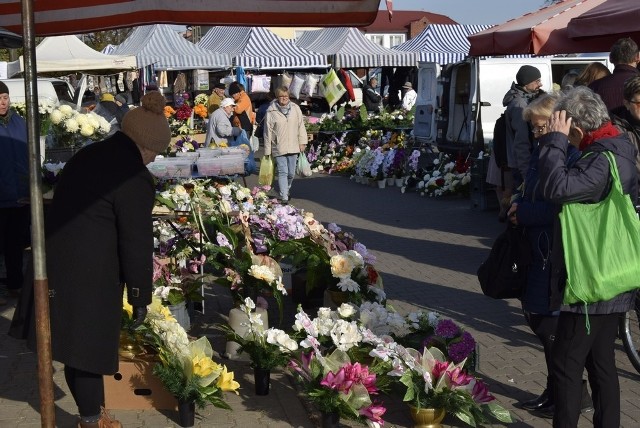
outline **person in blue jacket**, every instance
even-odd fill
[[[18,297],[24,279],[23,264],[23,252],[29,241],[30,217],[29,207],[21,199],[29,198],[29,174],[26,121],[10,108],[10,99],[9,90],[5,82],[0,82],[0,145],[2,152],[0,159],[0,238],[7,276],[6,282],[9,297]]]
[[[540,150],[540,138],[548,132],[547,124],[560,95],[548,93],[541,96],[526,106],[523,111],[523,119],[531,126],[534,142],[528,170],[524,182],[524,188],[510,208],[508,214],[511,222],[524,227],[526,236],[531,249],[532,256],[525,290],[521,300],[523,313],[529,326],[540,342],[543,348],[547,370],[546,388],[539,396],[531,400],[519,403],[520,407],[534,411],[540,416],[549,418],[553,416],[555,405],[553,393],[554,387],[552,373],[551,352],[555,335],[559,312],[550,310],[550,293],[551,267],[550,258],[553,239],[553,218],[558,209],[555,205],[545,200],[539,187],[538,163]],[[567,167],[576,162],[581,154],[576,147],[569,146],[567,156]],[[583,391],[584,410],[591,410],[590,399],[584,382]]]

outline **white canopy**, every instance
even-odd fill
[[[71,35],[65,36],[54,36],[44,38],[36,48],[36,63],[38,72],[68,71],[110,70],[136,69],[137,65],[135,56],[127,56],[105,55],[91,48],[81,41],[78,37]],[[23,56],[20,56],[16,63],[19,63],[19,68],[20,72],[24,71]]]

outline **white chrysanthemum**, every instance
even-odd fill
[[[65,119],[65,115],[58,109],[56,109],[51,112],[50,117],[52,123],[56,125],[59,125]]]
[[[86,136],[84,137],[89,137],[93,135],[95,131],[94,127],[89,124],[90,123],[86,123],[81,126],[80,131],[81,135]]]
[[[100,123],[99,118],[102,116],[100,116],[95,113],[92,112],[87,115],[87,120],[89,124],[95,128],[99,128],[100,127]]]
[[[66,117],[69,117],[75,114],[76,113],[74,109],[71,106],[64,104],[60,106],[59,106],[58,110]]]
[[[338,288],[342,291],[357,292],[361,289],[360,288],[359,284],[350,278],[343,278],[337,283]]]
[[[65,129],[71,133],[77,133],[80,127],[78,123],[75,119],[76,118],[70,118],[65,120],[64,125]]]
[[[81,128],[84,125],[89,123],[88,116],[84,114],[79,114],[75,116],[75,119]]]

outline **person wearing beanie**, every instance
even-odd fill
[[[249,139],[253,134],[253,125],[255,121],[255,116],[252,105],[251,99],[245,91],[243,85],[237,82],[232,82],[229,87],[229,94],[236,104],[232,121],[233,125],[241,128],[246,131]]]
[[[144,321],[151,300],[153,279],[153,240],[151,215],[155,197],[154,179],[145,165],[167,149],[171,136],[169,125],[164,115],[165,99],[159,92],[151,92],[142,97],[140,106],[129,111],[122,120],[122,129],[109,138],[84,147],[69,160],[61,173],[47,217],[46,234],[47,271],[49,280],[51,339],[53,359],[64,364],[65,379],[77,405],[80,418],[78,427],[121,427],[120,423],[111,419],[104,409],[104,394],[103,375],[112,375],[118,371],[118,350],[121,325],[123,292],[132,308],[131,328],[138,326]]]
[[[541,71],[537,68],[529,65],[522,65],[516,74],[516,80],[503,98],[503,104],[506,108],[505,112],[506,128],[506,139],[508,166],[511,170],[512,186],[513,190],[517,189],[523,181],[529,167],[529,162],[532,150],[532,143],[531,134],[528,122],[523,117],[523,112],[525,107],[542,93]]]
[[[29,241],[30,211],[28,206],[18,200],[29,197],[29,177],[27,131],[27,126],[25,120],[11,109],[9,90],[6,84],[0,81],[0,146],[2,153],[0,160],[0,238],[6,269],[6,279],[8,295],[13,298],[18,297],[23,281],[23,252]],[[0,304],[6,304],[5,300],[0,297]]]
[[[225,97],[225,85],[222,83],[220,83],[215,85],[210,96],[208,100],[208,114],[211,115],[214,111],[220,107],[220,104]]]

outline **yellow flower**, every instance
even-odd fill
[[[227,372],[227,367],[223,365],[222,368],[222,372],[219,377],[217,382],[217,386],[223,391],[232,391],[239,395],[239,393],[237,390],[240,386],[238,382],[234,380],[234,372]]]
[[[127,314],[129,318],[132,318],[133,314],[133,308],[131,304],[129,304],[126,295],[126,291],[123,295],[123,308],[124,310]]]
[[[210,375],[214,372],[220,370],[219,364],[215,363],[212,359],[206,356],[202,355],[196,355],[192,357],[193,369],[193,374],[202,377],[206,377]]]

